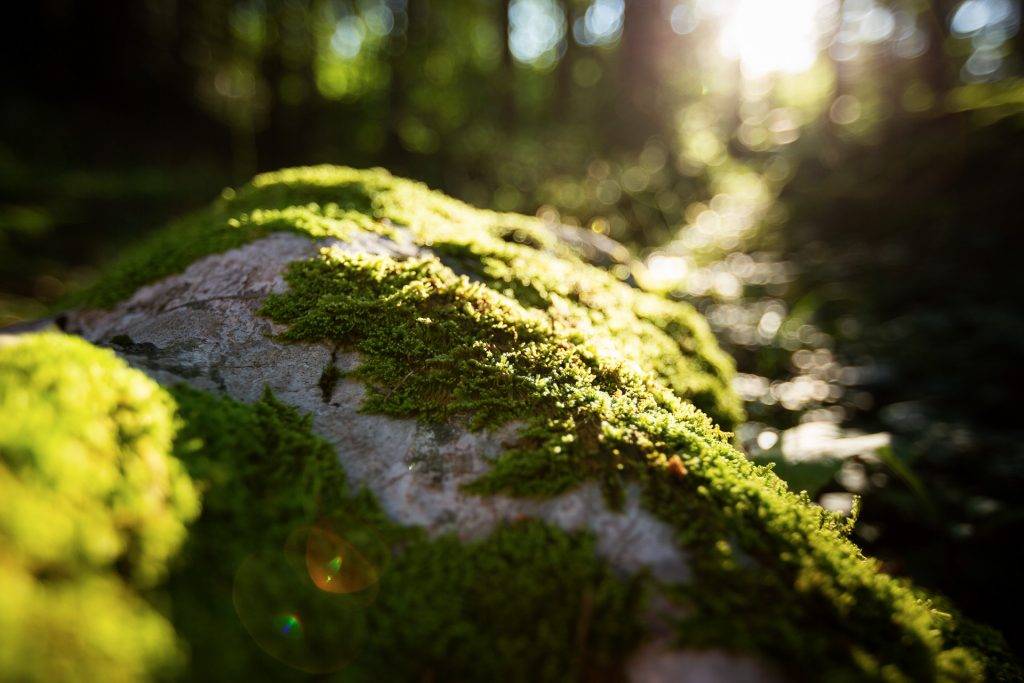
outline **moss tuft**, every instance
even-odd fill
[[[174,405],[167,393],[112,354],[74,338],[56,334],[41,334],[5,339],[0,347],[0,581],[0,678],[7,680],[135,680],[176,665],[181,653],[170,625],[139,596],[139,589],[149,587],[165,574],[168,561],[184,540],[186,523],[198,513],[198,500],[193,484],[170,453],[174,427]]]
[[[379,169],[365,171],[325,166],[287,170],[262,175],[238,190],[227,190],[212,207],[161,229],[109,268],[95,285],[70,296],[62,305],[76,307],[108,307],[126,298],[143,285],[182,270],[202,256],[229,250],[275,231],[288,231],[314,238],[346,239],[359,230],[392,236],[403,228],[416,244],[433,249],[462,271],[543,314],[552,324],[600,347],[605,354],[615,354],[657,376],[679,396],[691,401],[728,430],[742,419],[741,403],[728,386],[734,370],[730,359],[718,348],[704,319],[690,306],[638,291],[602,270],[585,264],[537,219],[476,209],[408,180],[398,179]]]

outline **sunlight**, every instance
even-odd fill
[[[822,0],[777,0],[771,3],[760,0],[739,0],[725,14],[719,45],[722,56],[738,60],[745,76],[756,77],[778,72],[798,73],[807,70],[813,65],[818,53],[819,28],[817,17]]]

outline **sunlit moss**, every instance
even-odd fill
[[[0,347],[0,559],[0,678],[7,680],[137,680],[175,665],[182,655],[170,624],[138,596],[138,589],[150,586],[165,574],[168,561],[184,540],[186,523],[197,514],[197,496],[189,478],[170,453],[174,427],[174,405],[167,393],[108,351],[97,349],[78,339],[52,333],[4,339]]]
[[[139,286],[181,270],[202,256],[231,249],[275,231],[290,231],[316,238],[346,239],[359,229],[389,236],[404,228],[416,243],[435,250],[462,270],[544,314],[556,328],[575,331],[575,338],[655,374],[681,397],[687,399],[712,416],[724,429],[731,429],[742,417],[741,403],[728,387],[733,371],[732,361],[718,348],[704,320],[691,306],[640,292],[602,270],[583,263],[537,219],[476,209],[411,181],[395,178],[381,169],[365,171],[330,166],[287,170],[259,176],[237,191],[229,190],[209,209],[164,228],[112,266],[94,286],[70,297],[66,306],[108,306],[131,295]]]
[[[519,301],[454,272],[434,257],[397,261],[387,256],[352,255],[338,249],[324,251],[319,258],[293,264],[286,277],[291,289],[268,299],[264,312],[289,326],[284,339],[321,339],[353,345],[365,358],[357,373],[372,389],[365,409],[432,420],[468,412],[479,426],[519,420],[526,423],[521,440],[471,489],[548,496],[587,478],[598,477],[613,494],[629,478],[645,482],[647,506],[678,529],[680,540],[691,553],[696,575],[693,587],[678,587],[678,597],[695,609],[678,633],[685,641],[699,645],[726,645],[759,652],[796,671],[816,670],[835,675],[899,675],[912,678],[957,677],[956,671],[977,671],[981,661],[970,650],[946,647],[942,633],[952,618],[907,584],[885,574],[847,538],[850,524],[791,491],[772,472],[748,462],[707,418],[632,364],[602,351]]]
[[[726,385],[732,369],[693,310],[633,290],[579,261],[535,220],[477,210],[384,172],[318,167],[263,175],[187,225],[207,225],[187,234],[172,226],[81,299],[96,304],[111,304],[142,284],[185,267],[189,260],[280,229],[344,239],[355,229],[393,235],[401,229],[433,255],[401,260],[328,248],[317,258],[293,264],[286,275],[290,290],[268,298],[263,313],[288,326],[283,339],[323,340],[359,349],[364,362],[355,373],[370,386],[365,409],[435,421],[466,413],[475,427],[518,421],[525,425],[518,439],[472,490],[538,496],[561,492],[585,479],[598,478],[614,503],[627,480],[643,484],[645,505],[672,525],[691,558],[695,576],[692,586],[674,586],[671,592],[691,609],[677,630],[682,642],[756,651],[797,676],[812,670],[832,679],[873,677],[890,680],[977,679],[980,669],[1013,671],[996,637],[965,639],[957,618],[906,583],[886,575],[847,538],[850,524],[791,491],[770,470],[751,464],[718,428],[737,418],[738,408]],[[158,249],[177,235],[196,241],[167,256]]]

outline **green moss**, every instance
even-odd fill
[[[343,239],[358,229],[393,235],[398,228],[439,256],[404,260],[332,250],[289,268],[289,292],[268,298],[263,312],[288,327],[284,339],[325,341],[358,349],[365,360],[357,372],[370,388],[365,409],[433,421],[467,414],[475,428],[515,421],[526,423],[519,439],[472,488],[476,491],[538,496],[561,492],[585,479],[598,479],[613,497],[630,479],[642,483],[646,506],[677,529],[679,543],[689,551],[695,575],[692,587],[672,587],[677,599],[689,605],[691,617],[677,626],[681,642],[730,647],[760,653],[797,678],[809,671],[834,679],[975,680],[984,666],[989,677],[1015,670],[991,634],[967,637],[959,619],[904,582],[886,575],[847,538],[850,524],[791,491],[770,470],[750,464],[715,423],[728,427],[739,417],[738,404],[727,388],[732,366],[714,344],[705,324],[692,309],[633,290],[579,261],[535,220],[477,210],[382,172],[319,167],[263,175],[181,229],[171,228],[84,297],[94,305],[115,302],[139,285],[184,267],[192,259],[278,229]],[[171,259],[159,249],[176,236],[186,242]]]
[[[190,680],[244,680],[266,669],[257,679],[288,677],[290,671],[259,651],[239,621],[231,600],[235,572],[248,554],[283,545],[291,529],[316,519],[319,511],[352,504],[365,511],[366,501],[348,502],[345,497],[345,479],[329,446],[309,434],[309,420],[267,396],[251,406],[183,387],[173,389],[183,424],[176,441],[176,452],[204,493],[204,512],[193,528],[179,565],[166,586],[173,624],[190,647]]]
[[[374,530],[395,556],[383,573],[377,601],[345,613],[331,595],[301,615],[306,626],[353,652],[353,662],[337,675],[344,680],[495,680],[565,680],[615,669],[638,640],[639,582],[618,580],[596,555],[592,536],[568,534],[532,521],[504,527],[480,541],[465,544],[452,535],[429,540],[421,529],[404,528],[387,520],[368,493],[350,491],[332,448],[310,432],[310,419],[267,395],[251,406],[180,386],[167,393],[112,355],[71,337],[49,334],[28,336],[0,346],[0,406],[6,419],[0,425],[0,577],[4,594],[0,606],[0,676],[5,680],[136,680],[169,674],[184,652],[169,623],[138,592],[165,574],[169,556],[183,540],[183,523],[196,515],[196,493],[184,465],[204,494],[204,508],[159,594],[147,594],[165,610],[190,653],[187,680],[284,680],[302,677],[262,652],[241,626],[232,598],[237,569],[251,555],[284,547],[291,532],[324,517],[344,516]],[[281,573],[260,577],[262,593],[244,596],[255,610],[295,578],[286,563]]]
[[[605,271],[550,252],[494,238],[465,229],[453,237],[431,239],[432,247],[446,264],[533,309],[543,312],[555,329],[576,344],[589,344],[606,357],[613,357],[654,374],[680,397],[690,401],[728,430],[743,419],[741,403],[728,386],[734,371],[731,360],[719,349],[705,321],[691,306],[639,291],[623,283]]]
[[[851,525],[791,491],[770,470],[751,464],[707,417],[677,397],[652,374],[557,323],[540,311],[455,272],[433,257],[403,260],[327,249],[316,259],[293,264],[287,273],[288,291],[268,298],[263,312],[288,326],[284,339],[326,340],[354,346],[365,360],[356,373],[371,387],[365,409],[437,421],[468,412],[476,427],[519,420],[526,422],[521,441],[495,463],[491,472],[473,486],[475,491],[536,495],[555,494],[586,478],[598,478],[613,492],[629,477],[645,483],[646,505],[672,524],[692,556],[696,577],[692,589],[679,588],[679,597],[691,606],[693,617],[678,627],[681,640],[696,645],[725,645],[762,653],[793,672],[822,671],[833,677],[954,678],[981,665],[979,651],[949,646],[942,634],[950,618],[905,583],[885,574],[846,537]]]
[[[174,390],[185,425],[178,438],[178,452],[194,478],[205,487],[206,506],[188,542],[182,565],[168,584],[174,624],[192,647],[191,680],[281,680],[295,675],[259,650],[240,626],[230,599],[235,571],[249,553],[283,546],[290,531],[324,516],[343,515],[370,525],[396,554],[382,577],[377,601],[335,625],[319,625],[336,631],[337,643],[357,644],[355,661],[339,677],[358,680],[488,680],[562,680],[579,677],[588,667],[613,668],[637,641],[637,584],[618,581],[595,555],[592,537],[572,535],[532,522],[505,527],[479,542],[463,543],[451,535],[428,541],[421,530],[402,528],[388,521],[367,493],[350,492],[330,445],[310,434],[310,420],[268,395],[250,406],[182,387]],[[303,617],[315,623],[317,614]]]
[[[317,238],[326,237],[344,238],[354,229],[374,229],[386,232],[386,226],[378,226],[366,213],[367,202],[360,186],[347,194],[343,186],[334,187],[333,200],[319,204],[311,199],[323,195],[312,188],[295,188],[293,192],[281,192],[278,185],[264,190],[258,179],[238,193],[229,189],[208,209],[179,220],[156,232],[121,256],[93,286],[71,294],[60,303],[60,307],[108,307],[130,296],[141,286],[181,271],[199,258],[233,249],[277,231],[289,231]],[[307,200],[300,205],[292,204],[290,198],[300,196]]]
[[[112,266],[94,286],[72,295],[63,306],[106,307],[128,297],[141,286],[180,271],[202,256],[229,250],[275,231],[289,231],[315,238],[328,237],[345,239],[358,229],[392,236],[401,225],[416,243],[433,249],[485,283],[544,314],[556,326],[598,346],[655,374],[680,397],[691,401],[728,430],[742,419],[741,403],[728,386],[733,373],[732,361],[718,348],[704,320],[692,307],[640,292],[599,269],[584,264],[537,219],[476,209],[378,169],[365,171],[326,166],[282,171],[261,175],[237,191],[229,190],[209,209],[179,221],[156,233]]]
[[[197,495],[187,475],[170,454],[174,426],[173,403],[165,391],[110,353],[77,339],[51,333],[5,339],[0,347],[0,571],[0,678],[7,680],[135,680],[175,665],[181,653],[170,625],[139,596],[139,589],[150,586],[164,575],[168,561],[184,540],[185,525],[197,512]]]
[[[588,535],[570,535],[537,522],[526,521],[502,528],[480,542],[464,543],[452,536],[408,546],[383,580],[378,604],[369,612],[367,649],[375,654],[358,662],[351,676],[369,680],[589,680],[598,675],[610,677],[641,635],[636,618],[639,584],[617,581],[596,557],[593,539]],[[402,657],[387,657],[391,652],[402,652]]]

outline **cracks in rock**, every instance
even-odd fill
[[[232,295],[216,296],[203,299],[190,300],[176,306],[164,307],[160,309],[160,313],[166,313],[185,308],[196,310],[204,310],[208,307],[205,304],[216,301],[224,301],[228,300],[245,301],[261,299],[263,298],[262,294],[254,295]]]
[[[326,404],[330,403],[336,384],[343,374],[337,366],[337,357],[339,352],[339,348],[337,345],[332,348],[330,357],[319,378],[318,384],[321,394],[322,401]]]

